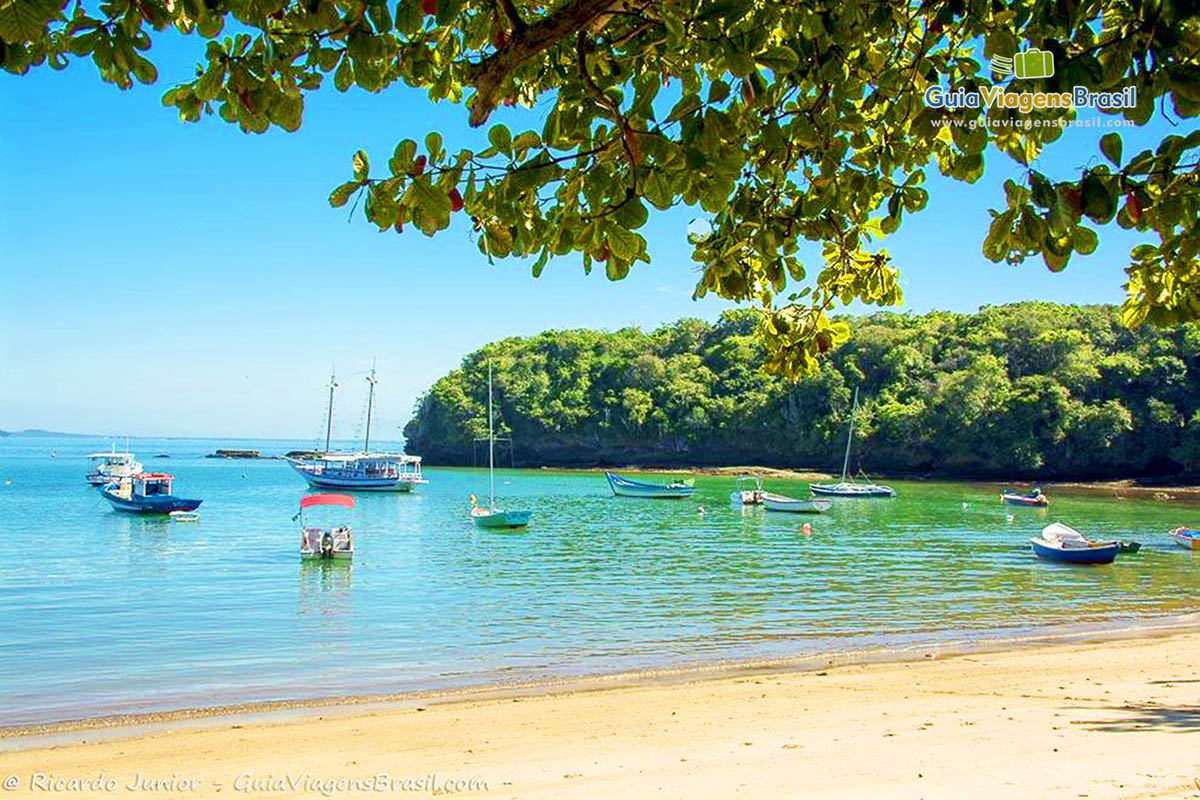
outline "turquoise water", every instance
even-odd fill
[[[307,443],[135,439],[130,445],[147,466],[175,473],[177,494],[204,498],[198,525],[114,513],[83,480],[86,452],[109,448],[107,440],[0,438],[0,523],[8,549],[0,577],[0,726],[256,700],[406,691],[746,659],[810,654],[972,636],[995,636],[1040,626],[1143,619],[1195,611],[1200,561],[1165,538],[1169,526],[1200,521],[1200,509],[1147,500],[1118,500],[1054,493],[1050,512],[1000,506],[993,486],[892,482],[900,494],[895,500],[836,501],[832,514],[798,518],[728,505],[733,479],[700,477],[694,501],[613,499],[601,474],[533,471],[498,472],[496,489],[509,506],[535,508],[534,522],[525,533],[477,530],[467,518],[466,496],[487,491],[486,470],[430,468],[430,483],[411,495],[361,495],[352,516],[357,550],[352,566],[300,563],[294,512],[305,485],[281,460],[232,461],[201,458],[215,447],[253,447],[275,454]],[[1063,521],[1091,533],[1139,538],[1145,547],[1109,567],[1072,568],[1035,561],[1027,540],[1049,521]],[[804,484],[771,480],[769,489],[799,494]]]

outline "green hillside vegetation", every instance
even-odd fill
[[[472,464],[475,437],[486,436],[486,361],[494,360],[498,430],[511,437],[517,465],[759,465],[839,469],[855,385],[861,387],[852,469],[875,473],[1092,479],[1200,474],[1200,325],[1127,330],[1112,306],[1065,306],[1032,302],[981,309],[978,313],[877,314],[849,319],[854,335],[811,377],[794,383],[761,370],[764,355],[753,311],[728,311],[715,323],[686,318],[648,333],[634,327],[616,331],[570,330],[502,340],[469,355],[421,398],[405,431],[410,451],[424,455],[430,464]]]

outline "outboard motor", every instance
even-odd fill
[[[327,531],[323,535],[321,541],[321,554],[323,558],[333,558],[334,542],[332,533]]]

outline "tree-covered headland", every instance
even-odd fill
[[[497,424],[503,435],[512,437],[516,465],[758,465],[840,469],[854,387],[860,390],[852,468],[879,473],[1086,479],[1200,474],[1200,326],[1125,328],[1112,306],[1066,306],[1032,302],[985,308],[974,314],[935,312],[919,315],[884,312],[846,319],[854,334],[809,377],[795,383],[762,370],[765,352],[752,310],[727,311],[715,324],[688,318],[647,333],[633,327],[616,331],[567,330],[499,341],[466,356],[461,367],[440,378],[420,400],[405,431],[409,449],[435,464],[471,464],[476,437],[486,436],[487,360],[494,362]]]

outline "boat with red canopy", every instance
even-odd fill
[[[353,508],[357,504],[352,496],[341,494],[317,494],[301,497],[299,515],[302,533],[300,553],[302,560],[334,560],[347,561],[353,558],[354,549],[351,527],[347,524],[334,524],[322,527],[318,524],[311,524],[309,517],[314,513],[308,510],[317,507],[336,507]]]

